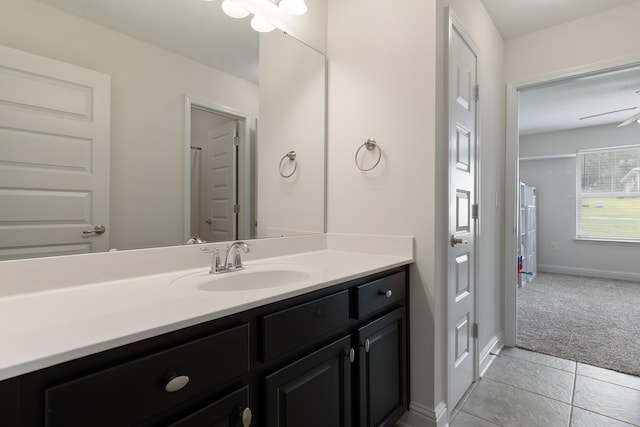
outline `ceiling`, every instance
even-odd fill
[[[639,0],[481,0],[502,36],[505,40],[564,23]]]
[[[521,135],[541,133],[599,125],[618,124],[640,112],[640,65],[617,69],[563,80],[519,90],[519,130]],[[602,114],[617,110],[625,110],[607,114]],[[599,115],[595,117],[585,118],[583,117]]]
[[[563,80],[519,91],[519,129],[521,135],[540,133],[607,124],[618,124],[640,111],[640,108],[632,109],[581,120],[581,117],[640,106],[640,67],[635,67],[625,70],[618,70]],[[561,24],[609,9],[640,0],[481,0],[499,31],[505,40]]]
[[[152,44],[222,71],[255,83],[258,79],[258,33],[251,29],[248,18],[242,19],[231,18],[221,11],[221,1],[183,0],[38,0],[43,3]]]

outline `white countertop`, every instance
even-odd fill
[[[121,279],[28,292],[0,297],[0,380],[6,379],[49,366],[232,314],[323,288],[352,279],[413,262],[413,253],[394,254],[366,253],[326,248],[302,253],[245,261],[247,269],[268,265],[300,265],[311,271],[310,277],[298,283],[256,290],[212,292],[200,290],[195,286],[186,286],[175,280],[186,275],[209,271],[207,266]]]

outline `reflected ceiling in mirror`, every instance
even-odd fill
[[[139,39],[224,72],[254,83],[258,83],[258,56],[259,34],[251,28],[247,19],[234,19],[221,12],[221,1],[183,0],[160,1],[156,0],[81,0],[38,0],[46,4]]]

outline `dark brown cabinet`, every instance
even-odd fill
[[[391,425],[405,412],[407,403],[407,394],[406,377],[407,379],[405,311],[402,307],[392,312],[379,318],[367,325],[359,329],[358,338],[360,344],[359,357],[359,401],[360,427]]]
[[[350,358],[351,342],[350,336],[346,336],[281,369],[266,377],[267,421],[266,427],[302,426],[309,427],[346,427],[351,425],[351,362]]]
[[[249,325],[245,324],[167,350],[80,378],[45,389],[46,415],[46,426],[53,427],[83,426],[104,427],[137,424],[169,408],[175,407],[241,376],[249,372]],[[225,369],[211,369],[213,360]]]
[[[408,407],[407,309],[408,267],[397,268],[330,287],[67,362],[0,382],[0,419],[9,427],[72,426],[271,427],[391,427]]]
[[[246,386],[239,390],[226,396],[211,404],[170,425],[169,427],[243,427],[251,425],[253,415],[249,403],[249,388]]]

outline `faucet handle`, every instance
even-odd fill
[[[211,266],[210,273],[216,273],[221,271],[221,260],[218,248],[214,248],[213,253],[212,265]]]
[[[232,267],[236,269],[241,269],[243,266],[241,258],[240,250],[236,247],[232,255]]]

